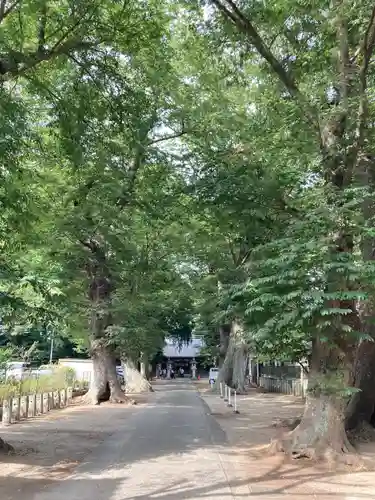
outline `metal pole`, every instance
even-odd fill
[[[54,335],[52,331],[51,336],[50,353],[49,362],[51,365],[53,361],[53,357],[54,341]]]
[[[236,391],[234,391],[234,413],[239,414],[239,412],[237,408],[237,398]]]
[[[231,389],[232,388],[228,387],[228,402],[227,406],[230,407],[234,406],[231,403]]]

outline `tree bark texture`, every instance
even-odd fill
[[[147,353],[141,353],[140,362],[140,372],[143,378],[144,377],[147,381],[149,378],[149,361]]]
[[[244,334],[242,326],[238,320],[234,320],[232,323],[229,336],[229,340],[225,358],[218,375],[217,384],[222,382],[235,389],[239,392],[245,392],[246,367],[247,359],[247,346],[244,338]]]
[[[83,245],[90,250],[90,253],[87,266],[87,272],[89,279],[89,283],[90,319],[91,354],[93,362],[93,374],[89,390],[86,399],[93,404],[98,404],[102,401],[108,400],[120,403],[127,401],[125,395],[122,391],[116,372],[116,361],[113,346],[108,344],[107,329],[112,323],[112,318],[110,309],[113,286],[110,272],[107,261],[105,250],[99,242],[95,240],[82,241]]]
[[[348,456],[343,461],[351,462],[356,452],[348,440],[345,430],[344,419],[345,409],[345,405],[342,398],[337,398],[333,395],[324,395],[320,394],[317,398],[310,395],[307,397],[303,416],[299,425],[292,431],[280,440],[273,443],[273,446],[276,451],[283,451],[289,454],[294,458],[332,459],[333,461],[340,460],[346,455]]]
[[[361,323],[361,332],[366,335],[367,339],[361,341],[357,349],[354,370],[354,387],[359,390],[353,396],[347,408],[346,423],[347,428],[351,430],[372,423],[375,407],[375,307],[372,286],[368,286],[365,290],[368,294],[366,300],[359,303],[359,312]],[[367,156],[362,156],[359,160],[358,165],[357,180],[361,186],[367,189],[370,187],[370,193],[365,195],[362,205],[363,218],[369,227],[372,228],[375,214],[375,206],[373,196],[375,189],[375,164],[373,160],[369,160]],[[375,239],[370,232],[363,234],[361,242],[361,251],[364,262],[371,265],[375,259]]]
[[[229,340],[234,343],[233,359],[232,387],[239,393],[245,393],[246,391],[245,385],[246,377],[246,372],[247,364],[248,348],[244,338],[244,334],[243,327],[238,321],[234,321],[232,325],[231,339]]]
[[[220,368],[223,365],[228,348],[229,343],[230,329],[230,325],[223,325],[219,327],[220,342],[219,351],[219,364]]]
[[[374,413],[375,405],[375,341],[363,340],[358,347],[354,371],[354,388],[358,390],[353,395],[346,410],[346,428],[352,430],[359,427],[363,424],[370,424]]]
[[[14,450],[13,446],[8,443],[2,439],[0,437],[0,453],[6,453],[8,454],[14,452]]]
[[[127,401],[126,397],[122,390],[117,376],[116,367],[116,361],[115,356],[110,347],[104,345],[98,340],[93,340],[91,346],[91,353],[93,364],[93,374],[90,385],[90,388],[86,396],[87,401],[93,404],[97,405],[104,401],[108,401],[115,403],[122,403]]]
[[[126,393],[139,393],[152,392],[153,390],[151,385],[148,380],[144,377],[136,367],[133,361],[128,358],[123,363],[124,371],[125,389]]]
[[[340,349],[333,344],[316,339],[313,343],[312,354],[312,361],[309,374],[308,394],[306,400],[304,412],[300,423],[293,431],[274,443],[274,448],[278,451],[283,451],[295,458],[305,457],[309,458],[341,460],[351,462],[355,453],[354,449],[348,440],[345,428],[345,411],[347,406],[348,398],[345,394],[345,389],[350,386],[352,374]],[[344,454],[348,457],[339,457]]]

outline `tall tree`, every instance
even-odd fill
[[[358,276],[351,275],[349,270],[353,263],[356,234],[353,224],[358,211],[346,208],[353,195],[351,189],[360,178],[363,171],[369,168],[369,133],[368,76],[372,70],[371,61],[375,39],[375,26],[373,6],[365,3],[355,16],[346,2],[337,2],[330,8],[322,4],[295,5],[279,2],[276,6],[260,9],[251,4],[226,0],[214,0],[208,3],[216,8],[210,23],[214,30],[220,31],[219,24],[228,28],[227,41],[232,40],[243,52],[245,60],[259,68],[281,103],[287,102],[294,121],[314,142],[318,165],[317,174],[325,183],[327,208],[337,214],[336,230],[331,230],[327,246],[330,265],[325,266],[325,273],[322,312],[326,318],[323,328],[318,329],[312,338],[312,355],[309,396],[301,424],[281,445],[297,455],[324,454],[328,449],[339,455],[350,449],[344,431],[344,417],[347,401],[347,388],[353,384],[352,369],[357,342],[353,334],[361,330],[362,325],[355,302],[361,298],[356,281]]]

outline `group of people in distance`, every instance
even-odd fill
[[[161,378],[167,378],[167,374],[168,374],[166,367],[161,370]],[[181,366],[178,370],[178,376],[180,377],[184,377],[184,368],[182,367]],[[175,372],[173,368],[171,368],[170,373],[170,378],[173,379],[175,378]]]

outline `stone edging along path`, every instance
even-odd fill
[[[2,409],[2,424],[7,426],[29,418],[44,414],[53,409],[58,409],[63,408],[71,404],[73,397],[73,389],[71,387],[54,391],[18,396],[15,396],[4,399]]]

